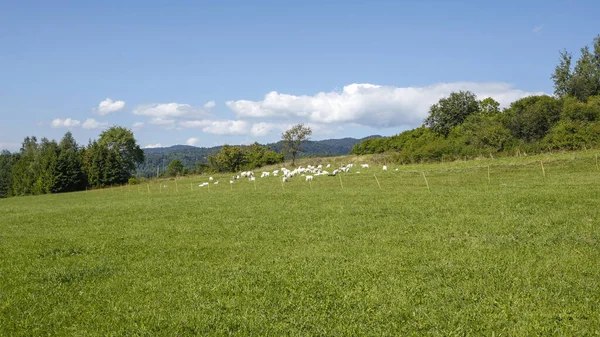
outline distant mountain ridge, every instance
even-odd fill
[[[164,172],[167,166],[172,160],[177,159],[181,160],[184,166],[190,169],[194,169],[197,162],[203,163],[207,163],[207,156],[219,152],[222,146],[206,147],[198,147],[186,145],[175,145],[170,147],[150,148],[143,149],[145,154],[145,162],[137,166],[138,175],[147,177],[154,176],[159,172]],[[315,141],[307,141],[303,146],[304,150],[300,157],[329,156],[347,155],[351,150],[354,145],[366,139],[377,138],[383,137],[379,135],[372,135],[360,139],[348,137],[339,139],[330,139]],[[283,151],[283,141],[265,144],[278,153]]]

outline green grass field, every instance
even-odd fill
[[[256,178],[256,184],[243,179],[230,186],[228,176],[219,176],[220,184],[198,188],[207,177],[161,182],[162,191],[157,183],[84,192],[0,200],[0,336],[25,336],[58,335],[80,336],[293,335],[397,336],[404,335],[543,336],[556,335],[577,336],[600,335],[600,176],[594,151],[564,154],[422,165],[390,166],[390,171],[382,172],[380,166],[336,177],[317,177],[310,185],[300,176],[282,186],[279,178]],[[361,157],[320,159],[324,162],[361,162]],[[539,161],[544,160],[545,178]],[[422,171],[429,182],[428,192]]]

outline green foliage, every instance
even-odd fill
[[[506,128],[499,113],[492,115],[474,115],[468,118],[463,125],[463,130],[465,134],[466,138],[465,144],[473,147],[484,153],[489,152],[496,153],[502,151],[513,142],[510,130]]]
[[[45,194],[53,192],[57,181],[57,173],[56,169],[57,165],[59,148],[56,142],[43,138],[39,150],[39,163],[35,163],[37,173],[35,182],[33,188],[33,194]]]
[[[139,179],[135,177],[132,177],[128,179],[128,184],[131,185],[138,185],[140,183]]]
[[[208,156],[208,160],[210,168],[217,172],[236,172],[245,169],[248,163],[248,159],[245,154],[241,147],[237,146],[224,145],[221,149],[221,151],[215,155]]]
[[[83,165],[83,170],[86,174],[89,186],[94,187],[100,187],[124,184],[127,182],[135,168],[136,163],[143,161],[144,156],[143,152],[139,147],[131,131],[122,127],[112,127],[101,133],[99,140],[90,143],[84,152],[82,161]]]
[[[295,160],[298,152],[302,152],[303,148],[302,147],[303,142],[307,141],[312,133],[312,129],[309,127],[303,125],[305,124],[297,124],[283,133],[282,134],[283,147],[286,153],[289,153],[292,159],[292,166],[295,166]]]
[[[180,175],[184,167],[183,166],[182,162],[179,160],[175,159],[170,162],[167,169],[167,175],[172,177]]]
[[[18,159],[18,154],[13,155],[8,151],[5,150],[0,153],[0,198],[4,198],[12,196],[13,178],[12,179],[13,172],[12,168],[14,164]]]
[[[500,113],[500,103],[490,97],[488,97],[478,103],[480,104],[480,110],[482,114],[489,115],[495,115]]]
[[[560,52],[560,63],[556,66],[555,71],[552,76],[554,83],[555,91],[554,89],[554,94],[559,97],[567,95],[572,91],[571,86],[571,76],[572,78],[571,69],[572,55],[565,50]]]
[[[245,147],[225,145],[221,148],[220,152],[214,155],[208,155],[209,167],[213,172],[238,172],[244,170],[249,170],[267,165],[271,165],[283,162],[285,157],[255,142],[254,144]]]
[[[18,160],[11,166],[12,192],[13,195],[36,195],[54,192],[58,174],[56,169],[59,153],[59,149],[56,143],[45,138],[38,144],[36,137],[26,137],[19,153]]]
[[[108,148],[100,144],[96,141],[91,141],[88,145],[83,155],[83,171],[86,173],[88,185],[92,187],[101,187],[111,185],[105,180],[106,175],[108,155]]]
[[[587,104],[573,97],[567,95],[562,98],[562,103],[561,120],[576,121],[584,121],[591,122],[600,120],[600,96],[594,96],[587,98]]]
[[[195,173],[199,174],[208,173],[212,172],[212,171],[209,164],[207,163],[197,162],[196,165]]]
[[[561,103],[558,99],[546,95],[542,96],[531,96],[520,99],[512,103],[509,108],[505,110],[505,124],[515,138],[528,142],[533,142],[541,140],[552,127],[560,118],[561,110]]]
[[[446,136],[449,134],[453,127],[460,125],[471,115],[480,113],[480,105],[476,97],[472,92],[466,91],[460,91],[458,92],[452,92],[449,97],[440,99],[438,103],[431,105],[429,112],[429,116],[425,119],[424,124],[436,133]]]
[[[36,179],[37,172],[35,170],[35,161],[39,156],[37,155],[38,151],[38,146],[36,136],[30,137],[26,137],[19,152],[19,157],[12,167],[13,195],[18,196],[33,194],[33,186]]]
[[[84,189],[86,185],[86,176],[82,169],[83,165],[82,158],[83,153],[70,132],[67,132],[60,142],[59,145],[59,154],[57,160],[56,169],[57,173],[56,182],[52,192],[70,192]]]
[[[283,154],[277,153],[273,151],[268,147],[263,146],[256,142],[249,146],[244,148],[245,154],[247,161],[246,169],[251,169],[258,168],[263,166],[272,165],[283,162],[284,158]]]
[[[596,147],[600,144],[600,122],[587,122],[579,120],[565,120],[560,122],[552,128],[546,137],[542,140],[541,145],[550,150],[577,150]]]
[[[591,96],[600,95],[600,35],[594,38],[592,51],[587,45],[581,49],[581,56],[571,69],[572,57],[566,50],[560,53],[560,63],[556,67],[552,77],[554,81],[555,95],[560,97],[568,95],[584,102]]]
[[[422,127],[405,131],[395,136],[383,138],[365,140],[353,147],[352,154],[356,155],[392,152],[391,160],[400,163],[413,163],[426,161],[449,160],[498,153],[512,147],[515,141],[510,132],[503,124],[502,115],[498,113],[490,114],[473,114],[466,119],[463,124],[453,127],[447,135],[440,134],[427,127]]]
[[[134,171],[137,163],[140,163],[144,161],[144,153],[137,143],[132,132],[124,127],[114,126],[102,132],[98,141],[100,145],[106,146],[110,150],[114,150],[118,155],[120,163],[123,165],[120,175],[125,176]]]

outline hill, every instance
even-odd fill
[[[137,166],[137,171],[140,176],[148,177],[155,176],[158,171],[163,172],[171,161],[177,159],[181,160],[184,166],[189,169],[194,169],[197,163],[207,163],[207,156],[220,151],[221,146],[209,147],[198,147],[186,145],[175,145],[170,147],[144,149],[145,157],[145,162]],[[379,135],[372,135],[361,139],[351,138],[331,139],[315,141],[307,141],[304,145],[304,151],[299,157],[334,156],[345,155],[349,154],[355,144],[367,139],[378,138],[383,137]],[[283,150],[283,144],[280,140],[279,142],[265,144],[280,154]]]

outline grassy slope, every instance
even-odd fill
[[[600,177],[592,152],[559,155],[408,166],[384,174],[378,167],[342,176],[343,190],[338,177],[318,177],[311,185],[297,177],[283,187],[276,178],[257,179],[256,186],[245,180],[230,185],[226,177],[209,189],[196,187],[205,177],[179,181],[176,187],[172,180],[159,194],[158,184],[138,186],[67,194],[0,200],[0,335],[149,335],[360,335],[583,335],[600,334],[600,231],[599,225]],[[543,159],[547,177],[543,179],[538,159]],[[425,172],[432,191],[428,193],[421,171]],[[377,175],[383,188],[379,189],[373,173]],[[328,160],[363,160],[352,157]]]

